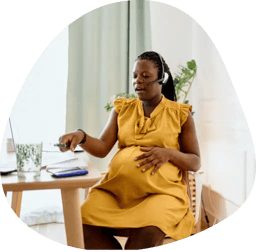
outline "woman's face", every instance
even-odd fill
[[[151,83],[157,80],[158,80],[158,69],[156,65],[153,61],[149,60],[142,60],[138,59],[135,63],[134,65],[133,72],[133,85],[134,89],[137,94],[139,99],[143,101],[148,101],[157,96],[161,97],[161,92],[162,86],[157,82],[153,83],[155,84],[149,84]]]

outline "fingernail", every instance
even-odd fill
[[[146,171],[144,170],[146,169],[142,169],[142,172]]]
[[[140,164],[137,164],[137,167],[140,167]]]
[[[71,151],[74,152],[74,148],[72,146]]]
[[[151,175],[154,175],[155,172],[152,172]]]
[[[137,160],[136,156],[134,159],[135,160]]]

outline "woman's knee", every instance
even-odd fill
[[[158,227],[154,226],[149,226],[147,227],[140,228],[133,231],[132,231],[131,235],[128,240],[126,246],[127,244],[126,249],[130,249],[147,248],[158,246],[163,244],[163,241],[165,237],[165,233],[161,231]]]
[[[111,231],[103,227],[93,226],[83,224],[84,240],[85,249],[122,249],[121,245],[119,243],[114,237]]]
[[[96,234],[95,235],[101,232],[101,227],[94,226],[88,225],[83,224],[83,228],[84,236],[88,236],[92,235]]]
[[[164,234],[161,229],[155,226],[148,226],[146,227],[140,228],[140,232],[144,234],[144,233],[148,235],[157,236],[163,236]]]

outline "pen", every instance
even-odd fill
[[[59,147],[66,148],[70,146],[68,145],[63,144],[57,143],[59,144],[54,144],[54,146]]]
[[[54,146],[65,148],[71,147],[68,145],[63,144],[57,143],[59,144],[54,144]],[[74,153],[77,153],[84,152],[84,150],[74,150]]]

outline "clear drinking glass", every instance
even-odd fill
[[[16,159],[18,178],[25,179],[29,176],[33,176],[33,178],[39,178],[41,173],[40,171],[41,167],[42,159],[42,149],[43,143],[41,142],[39,143],[16,143],[15,146]]]

